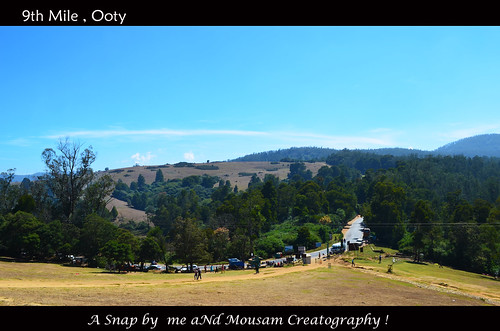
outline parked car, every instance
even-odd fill
[[[198,266],[194,264],[193,263],[192,270],[189,269],[189,266],[184,266],[176,268],[177,269],[176,272],[186,273],[193,272],[196,268],[197,270]]]
[[[229,263],[229,268],[234,270],[235,269],[243,269],[245,268],[245,264],[244,261],[242,261],[236,258],[230,258],[228,259]]]
[[[151,270],[163,270],[165,269],[161,266],[156,264],[157,265],[151,265],[146,269]]]

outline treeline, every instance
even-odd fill
[[[391,155],[397,157],[404,157],[412,155],[416,155],[421,157],[429,155],[435,155],[435,152],[411,149],[399,148],[390,148],[368,149],[350,150],[346,149],[338,150],[330,148],[308,147],[291,147],[293,148],[275,150],[256,153],[237,158],[231,161],[242,162],[254,162],[258,161],[271,162],[313,162],[324,161],[328,158],[337,154],[348,153],[353,153],[381,155]]]

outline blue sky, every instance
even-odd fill
[[[290,147],[311,146],[337,148],[409,147],[430,150],[455,140],[477,134],[500,133],[500,27],[172,27],[44,27],[2,26],[0,30],[0,172],[16,167],[16,174],[27,174],[45,170],[40,154],[47,147],[56,148],[59,139],[67,137],[86,146],[91,145],[97,154],[94,170],[132,166],[137,162],[141,165],[226,160],[252,153]]]

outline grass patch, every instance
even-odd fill
[[[259,275],[252,270],[227,271],[223,274],[219,273],[202,273],[202,280],[195,281],[192,274],[133,273],[121,274],[106,273],[103,269],[78,268],[39,263],[24,263],[0,262],[0,305],[193,305],[298,305],[357,305],[485,305],[484,301],[464,296],[418,287],[398,279],[379,277],[374,272],[362,272],[377,266],[374,260],[366,259],[358,263],[366,270],[335,263],[328,269],[327,264],[286,268],[261,269]],[[435,272],[432,265],[417,265],[409,263],[402,263],[394,269],[401,275],[405,273],[424,279],[424,275]],[[486,282],[496,284],[498,294],[498,282],[460,274],[439,281],[451,287],[458,280],[466,281],[472,279],[476,285]],[[453,270],[437,270],[442,273],[442,278]]]

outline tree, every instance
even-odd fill
[[[212,251],[213,260],[217,262],[225,259],[230,242],[229,231],[226,227],[220,227],[214,230],[209,242],[210,253]]]
[[[141,264],[141,269],[143,266],[145,261],[162,260],[164,259],[163,255],[162,250],[155,239],[151,236],[146,236],[141,242],[138,255],[138,260]]]
[[[161,169],[158,169],[156,173],[155,179],[155,183],[159,183],[164,182],[164,177],[163,173]]]
[[[300,228],[299,229],[297,234],[296,245],[299,246],[304,246],[308,248],[313,248],[315,244],[315,241],[313,237],[310,232],[309,228],[305,225]]]
[[[149,231],[147,235],[147,238],[151,238],[157,245],[160,250],[160,255],[159,253],[158,259],[162,261],[167,265],[169,265],[171,261],[172,255],[169,251],[170,251],[167,246],[167,239],[164,234],[161,228],[156,226],[149,230]]]
[[[0,242],[5,246],[7,253],[11,256],[32,258],[39,253],[40,243],[40,230],[43,228],[44,224],[31,214],[19,211],[15,214],[7,214],[5,224],[1,227],[0,236]]]
[[[412,243],[414,255],[414,260],[420,263],[420,254],[424,248],[425,244],[424,240],[427,233],[429,232],[432,219],[433,219],[434,215],[430,206],[428,202],[423,200],[419,200],[416,204],[412,213],[410,217],[410,225],[413,225],[415,228],[412,234]]]
[[[178,217],[173,224],[173,242],[177,258],[183,263],[190,266],[190,270],[192,270],[192,265],[197,262],[208,262],[210,259],[207,249],[206,237],[204,233],[192,218],[186,218]]]
[[[304,163],[300,162],[301,163],[296,163],[290,164],[290,171],[287,178],[293,181],[299,181],[301,180],[306,181],[312,179],[312,174],[311,170],[307,169]]]
[[[79,243],[81,252],[89,259],[90,263],[96,265],[97,263],[96,257],[97,257],[102,247],[110,240],[116,239],[117,227],[107,220],[95,214],[87,216],[82,228],[80,241]]]
[[[113,206],[112,210],[111,211],[111,215],[113,220],[115,220],[118,216],[119,215],[117,210],[116,206]]]
[[[23,211],[29,213],[33,213],[36,207],[36,204],[34,198],[29,194],[24,194],[19,198],[15,208],[14,208],[13,212],[15,213],[18,211]]]
[[[10,185],[14,177],[15,169],[8,169],[7,172],[2,172],[0,175],[0,214],[6,213],[11,211],[14,206],[16,200],[12,193],[12,186]]]
[[[60,204],[63,214],[67,220],[70,220],[75,210],[76,204],[83,194],[85,187],[90,183],[93,178],[93,172],[91,165],[95,160],[95,155],[90,146],[82,151],[82,145],[74,142],[70,142],[68,138],[64,141],[60,141],[58,147],[59,154],[51,148],[45,149],[42,154],[42,158],[46,165],[48,170],[48,174],[46,178],[47,183]]]
[[[145,178],[142,174],[139,174],[137,184],[138,190],[144,190],[146,185]]]
[[[403,204],[406,199],[406,194],[402,187],[396,185],[390,181],[381,180],[374,185],[373,193],[370,205],[365,218],[366,222],[376,234],[378,239],[385,244],[394,245],[403,237],[404,233],[404,223],[403,225],[404,215]]]
[[[132,250],[130,245],[116,240],[109,240],[100,250],[101,255],[106,258],[108,265],[118,265],[118,272],[121,271],[124,264],[132,260],[133,258]]]
[[[110,175],[107,174],[100,177],[94,182],[89,184],[84,191],[83,199],[83,203],[82,203],[85,215],[95,213],[101,216],[105,215],[106,207],[110,200],[115,187],[114,181]]]

